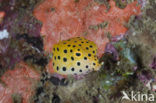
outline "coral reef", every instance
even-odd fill
[[[65,2],[60,0],[54,1],[56,0],[44,0],[40,5],[35,8],[34,13],[35,17],[43,23],[42,30],[41,28],[41,33],[44,37],[44,50],[50,52],[51,54],[52,50],[53,44],[54,44],[61,40],[66,40],[72,37],[79,36],[83,36],[90,40],[95,42],[97,44],[98,48],[98,54],[100,57],[103,53],[105,46],[105,44],[109,41],[107,37],[107,35],[109,35],[113,36],[122,34],[123,36],[127,30],[127,29],[124,25],[124,23],[128,22],[130,16],[140,14],[140,8],[139,4],[137,7],[137,1],[133,2],[128,5],[123,9],[121,9],[115,6],[115,2],[112,0],[110,0],[106,3],[110,5],[110,9],[107,11],[105,4],[97,3],[101,1],[99,0],[94,0],[96,1],[90,0],[78,0],[78,3],[73,0],[66,0]],[[108,0],[103,0],[104,3]]]
[[[156,41],[155,8],[156,2],[153,0],[62,0],[43,0],[45,1],[37,0],[0,0],[0,102],[5,103],[122,103],[138,103],[138,101],[121,100],[123,91],[125,91],[129,97],[132,90],[139,93],[156,95],[156,78],[155,74],[156,62]],[[53,72],[52,59],[52,49],[54,44],[61,40],[65,40],[76,36],[82,36],[96,43],[98,47],[98,54],[100,62],[102,66],[99,71],[89,73],[83,78],[78,80],[71,76],[67,76],[66,78],[60,79],[51,74]],[[150,101],[143,101],[143,102],[150,103]]]
[[[11,102],[17,99],[18,102],[19,99],[23,99],[19,101],[23,101],[20,103],[29,103],[29,99],[33,92],[33,88],[32,90],[33,84],[35,87],[35,82],[36,84],[38,79],[39,81],[39,75],[36,71],[32,70],[29,66],[22,62],[21,62],[13,69],[15,70],[9,70],[5,73],[4,74],[1,78],[0,90],[1,92],[0,99],[1,97],[0,102],[3,103],[13,103]]]

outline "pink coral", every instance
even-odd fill
[[[4,15],[5,17],[5,12],[1,11],[0,12],[0,23],[2,22]]]
[[[21,95],[23,99],[22,98],[22,103],[29,103],[30,96],[32,95],[33,91],[32,86],[34,83],[34,81],[39,80],[39,74],[33,70],[29,66],[22,62],[21,62],[17,65],[16,66],[14,70],[10,70],[5,73],[1,78],[1,79],[5,84],[7,86],[2,86],[4,85],[0,84],[0,103],[13,103],[12,99],[12,95],[15,93],[17,93]]]
[[[112,36],[123,34],[127,31],[127,29],[124,25],[124,23],[128,22],[129,19],[131,15],[135,15],[140,13],[140,6],[136,6],[137,2],[136,1],[128,5],[125,9],[121,9],[115,6],[115,2],[112,0],[109,1],[111,7],[109,11],[105,12],[107,8],[103,5],[98,4],[91,0],[79,0],[79,2],[75,2],[74,0],[46,0],[40,4],[34,11],[34,13],[35,17],[43,23],[41,33],[44,37],[44,47],[46,51],[51,52],[52,50],[53,44],[57,43],[60,40],[64,40],[72,37],[79,36],[83,36],[95,42],[98,46],[98,53],[99,57],[103,52],[105,47],[105,45],[108,41],[107,34],[109,31]],[[108,24],[107,26],[102,28],[98,28],[97,30],[89,28],[92,26],[98,25],[105,22],[109,23]]]
[[[98,56],[100,56],[104,53],[105,45],[110,41],[107,37],[109,33],[111,36],[122,35],[128,30],[124,25],[124,23],[127,23],[131,15],[136,15],[140,13],[140,6],[137,6],[137,1],[132,2],[134,3],[129,4],[123,9],[121,9],[115,6],[115,2],[113,0],[109,0],[110,8],[108,11],[105,5],[101,5],[97,3],[92,0],[78,0],[80,1],[76,2],[73,0],[44,0],[40,5],[35,8],[34,12],[34,16],[43,23],[41,31],[41,34],[44,38],[44,47],[45,51],[47,51],[51,53],[52,51],[53,44],[57,43],[58,41],[68,39],[72,37],[81,36],[82,36],[96,43],[98,47]],[[50,63],[48,67],[48,68],[52,68],[51,63]],[[48,71],[52,71],[54,70],[50,70]]]

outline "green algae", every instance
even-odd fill
[[[96,30],[106,28],[107,27],[109,23],[105,21],[106,22],[99,23],[101,24],[94,25],[90,25],[89,28],[90,29]]]
[[[124,0],[114,0],[116,4],[116,6],[122,9],[124,9],[127,5],[128,4],[127,0],[122,1]],[[130,0],[128,0],[128,1],[129,1]]]
[[[22,96],[20,94],[16,93],[12,95],[12,97],[13,103],[22,103]]]
[[[74,0],[75,3],[78,3],[80,1],[78,0]]]
[[[105,5],[107,9],[106,12],[109,11],[110,7],[110,5],[108,1],[109,0],[95,0],[93,1],[101,5]]]

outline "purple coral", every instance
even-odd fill
[[[2,39],[4,40],[0,40],[0,53],[1,55],[5,53],[9,45],[10,41],[10,39]]]
[[[148,71],[143,71],[139,74],[138,75],[139,80],[143,82],[145,84],[146,84],[153,78],[150,72]]]
[[[147,2],[146,0],[138,0],[138,2],[141,6],[143,8],[146,6]]]
[[[111,38],[111,40],[112,42],[116,42],[122,40],[124,38],[124,34],[120,34],[122,35],[118,35]]]
[[[119,60],[119,55],[115,47],[110,43],[108,43],[107,45],[106,43],[105,53],[111,53],[113,56],[115,60]]]
[[[6,0],[2,1],[0,0],[0,1],[2,5],[1,7],[0,5],[0,11],[4,11],[6,14],[1,24],[0,25],[0,30],[6,29],[9,33],[10,33],[11,37],[15,37],[18,34],[27,33],[27,34],[32,36],[39,37],[40,35],[41,25],[32,15],[32,13],[33,7],[29,5],[30,8],[26,11],[28,12],[20,12],[27,7],[25,7],[21,6],[24,4],[21,2],[16,1],[18,0]],[[27,1],[25,5],[25,2],[24,1],[25,6],[27,4],[28,6]]]
[[[154,57],[151,64],[149,65],[152,69],[156,69],[156,56],[154,56]]]
[[[0,67],[5,68],[9,68],[13,67],[16,63],[25,57],[25,54],[29,54],[27,50],[24,48],[30,48],[33,50],[37,50],[39,49],[34,47],[38,47],[42,49],[42,45],[37,46],[39,45],[38,44],[42,44],[42,40],[40,43],[40,36],[41,24],[33,17],[32,13],[34,4],[30,5],[29,6],[29,2],[27,2],[27,0],[21,2],[16,0],[0,0],[1,5],[0,7],[0,11],[4,11],[5,12],[5,16],[0,24],[0,33],[6,31],[9,33],[9,37],[7,39],[6,37],[1,35],[0,40]],[[29,38],[24,41],[21,41],[21,39],[17,40],[17,38],[15,37],[23,35],[26,34],[32,38]],[[30,8],[25,11],[27,12],[23,12],[26,7],[28,8],[28,7]],[[25,43],[31,44],[25,47]],[[23,4],[25,5],[27,6],[23,6]],[[31,55],[31,51],[30,49],[30,53]],[[39,43],[38,42],[39,40]]]

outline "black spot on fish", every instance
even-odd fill
[[[66,71],[66,67],[63,67],[62,70],[65,71]]]
[[[60,56],[58,56],[59,61],[60,60]]]
[[[70,52],[72,53],[73,51],[71,48]]]
[[[87,57],[84,57],[84,60],[87,60]]]
[[[76,70],[74,69],[76,68],[71,68],[72,71]]]
[[[67,53],[67,50],[65,48],[64,53]]]
[[[80,66],[80,62],[77,62],[77,65]]]
[[[67,62],[67,58],[63,58],[63,61],[66,62]]]
[[[58,72],[59,68],[57,65],[57,70]]]
[[[86,46],[86,50],[89,50],[88,46],[87,48]]]
[[[86,65],[86,69],[87,68],[90,66]]]
[[[91,57],[91,54],[88,54],[89,57]]]
[[[71,60],[74,60],[74,57],[71,57]]]

